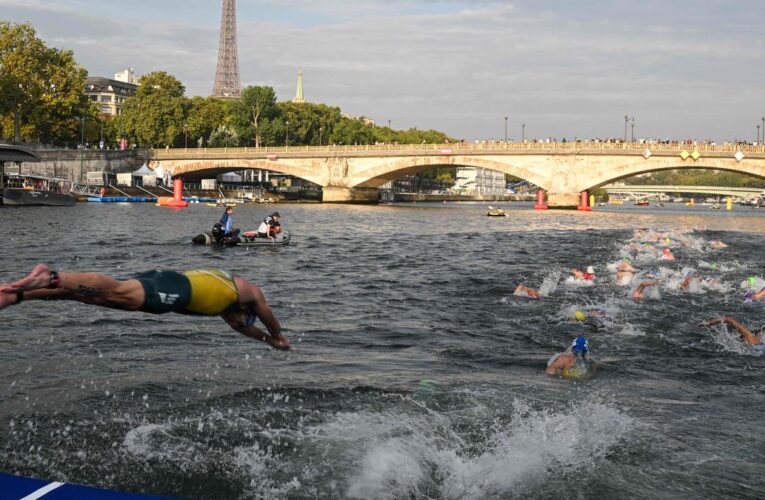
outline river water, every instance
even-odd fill
[[[750,275],[764,278],[765,213],[738,207],[731,213],[700,207],[615,207],[588,213],[531,210],[529,205],[511,205],[509,218],[486,218],[484,204],[425,204],[378,206],[278,205],[285,226],[294,236],[290,247],[253,249],[193,247],[188,240],[220,217],[220,210],[198,205],[178,212],[147,205],[79,205],[69,208],[0,208],[0,281],[16,280],[41,261],[66,271],[100,271],[122,278],[147,269],[224,268],[260,284],[294,346],[291,352],[277,352],[232,332],[221,319],[121,312],[70,302],[29,302],[0,311],[0,471],[122,490],[197,498],[667,498],[760,498],[765,490],[764,361],[723,328],[696,326],[703,320],[730,313],[755,329],[765,322],[762,307],[743,303],[741,284]],[[637,227],[664,229],[702,227],[689,235],[691,246],[674,248],[676,262],[635,261],[666,278],[660,300],[630,301],[631,287],[618,286],[608,277],[607,264],[618,260]],[[587,334],[594,357],[605,365],[592,380],[576,381],[544,376],[546,361],[580,334]],[[690,294],[677,290],[675,277],[691,268],[720,279],[719,289]],[[252,230],[274,206],[252,205],[234,209],[236,225]],[[566,283],[568,268],[594,265],[600,277],[591,288]],[[587,306],[606,309],[608,316],[598,327],[572,323],[572,311]],[[548,295],[538,302],[513,297],[517,283],[542,288]],[[705,243],[716,238],[730,244],[725,250],[710,250]]]

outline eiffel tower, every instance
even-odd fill
[[[239,71],[236,19],[236,0],[223,0],[218,59],[213,92],[213,97],[226,98],[235,98],[241,96],[241,83]]]

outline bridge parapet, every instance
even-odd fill
[[[689,144],[673,143],[665,144],[586,142],[553,142],[549,143],[535,142],[518,143],[514,142],[496,143],[397,144],[353,145],[220,148],[168,148],[151,150],[152,157],[157,160],[167,159],[232,158],[266,158],[274,153],[277,157],[306,158],[328,156],[413,156],[428,155],[445,156],[461,154],[547,154],[562,155],[567,154],[590,155],[622,155],[639,156],[648,151],[653,155],[679,155],[685,150],[690,156],[695,151],[702,155],[713,156],[732,156],[740,152],[746,157],[765,158],[765,146],[725,144]]]

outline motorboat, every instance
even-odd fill
[[[192,238],[192,243],[198,245],[202,245],[228,247],[249,247],[272,246],[284,246],[289,245],[291,238],[291,233],[284,231],[278,234],[273,238],[258,237],[257,231],[250,231],[231,237],[224,237],[218,236],[218,238],[211,233],[202,233]]]
[[[31,175],[25,175],[9,174],[0,185],[4,186],[1,193],[2,197],[2,203],[6,205],[34,205],[57,206],[71,206],[75,205],[77,198],[71,194],[72,183],[70,180]]]
[[[489,205],[487,216],[492,217],[507,217],[506,213],[503,209],[499,208],[494,208],[490,206]]]
[[[634,203],[637,206],[649,206],[650,204],[651,203],[647,200],[640,200]]]

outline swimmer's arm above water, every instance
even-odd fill
[[[749,345],[756,345],[760,343],[760,339],[755,335],[749,329],[734,318],[729,316],[725,316],[721,318],[712,320],[702,324],[705,326],[711,326],[722,323],[725,323],[732,326],[740,335],[745,342]]]
[[[649,281],[641,282],[633,293],[632,298],[635,300],[641,299],[643,296],[643,292],[646,287],[653,286],[657,285],[658,282],[654,280],[655,281]]]

